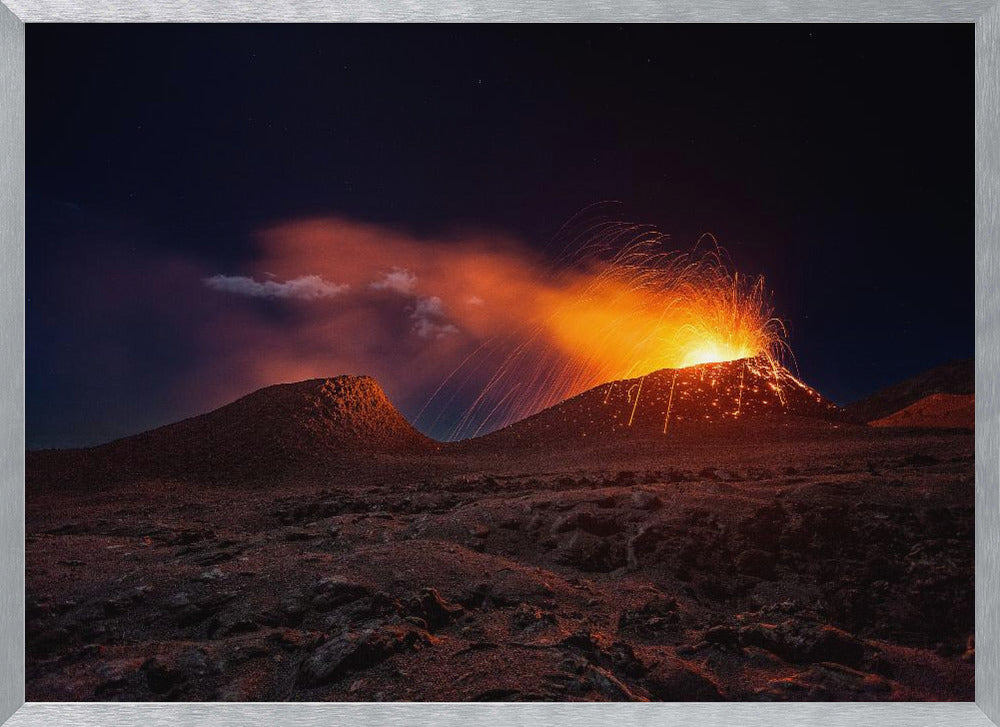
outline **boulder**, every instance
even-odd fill
[[[651,511],[659,509],[663,506],[662,500],[655,494],[651,492],[638,490],[632,493],[631,502],[633,508],[645,511]]]
[[[599,514],[584,511],[572,513],[561,518],[552,525],[552,533],[559,533],[580,531],[600,537],[605,537],[617,534],[622,531],[622,526],[615,516]]]
[[[891,698],[892,685],[889,681],[877,675],[864,673],[835,663],[820,663],[790,677],[773,680],[754,694],[757,698],[766,701],[784,701],[789,700],[812,701],[883,701]]]
[[[348,632],[323,644],[301,663],[298,674],[298,683],[308,687],[317,686],[335,681],[350,673],[372,667],[397,653],[409,650],[417,650],[431,642],[425,633],[409,625],[383,625],[379,627],[357,632]]]
[[[648,670],[644,680],[646,690],[652,699],[659,701],[721,701],[724,697],[717,684],[689,663],[674,657],[668,657],[661,660]]]
[[[776,625],[758,624],[745,627],[739,633],[740,643],[745,646],[756,646],[772,652],[790,663],[832,662],[852,667],[860,667],[865,657],[865,648],[861,641],[845,631],[829,625],[820,625],[789,619]]]
[[[438,628],[454,621],[464,613],[464,608],[459,604],[446,601],[434,588],[423,588],[418,595],[411,599],[408,605],[408,615],[420,618],[431,628]]]
[[[593,572],[608,572],[625,564],[624,559],[616,557],[611,545],[606,539],[577,530],[566,542],[561,545],[556,555],[557,560],[562,564],[574,566],[582,571]]]

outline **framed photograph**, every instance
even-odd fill
[[[360,5],[336,10],[307,5],[47,3],[5,1],[0,8],[0,350],[6,374],[1,385],[0,723],[11,725],[604,723],[986,725],[999,724],[1000,377],[1000,6],[994,1],[876,8],[861,2],[770,7],[690,1],[668,8],[501,4]]]

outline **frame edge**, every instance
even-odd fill
[[[254,0],[217,0],[211,3],[173,0],[3,0],[25,22],[162,22],[166,19],[191,22],[515,22],[591,22],[610,23],[633,22],[877,22],[974,22],[994,4],[994,0],[943,0],[935,3],[924,0],[796,0],[792,2],[760,2],[756,0],[674,0],[668,3],[653,0],[507,0],[491,3],[462,0],[349,0],[339,3],[327,3],[320,0],[287,0],[283,2],[258,2]]]
[[[23,724],[45,724],[39,716],[58,714],[59,705],[24,704],[24,284],[25,261],[24,206],[25,173],[24,76],[25,27],[18,15],[0,3],[0,138],[6,143],[0,149],[0,249],[7,264],[0,267],[0,358],[9,373],[0,384],[3,418],[0,422],[0,475],[12,496],[0,499],[0,536],[5,544],[0,553],[0,579],[14,587],[0,592],[0,633],[17,635],[0,641],[0,723]],[[1000,319],[1000,6],[994,3],[976,22],[976,287],[976,432],[976,480],[983,485],[976,488],[977,551],[976,556],[976,638],[978,642],[976,708],[988,721],[1000,725],[1000,692],[980,686],[1000,683],[1000,499]],[[226,2],[215,20],[238,20],[242,8],[248,17],[278,18],[273,12],[253,12],[240,3]],[[139,3],[138,13],[128,13],[136,19],[153,20],[170,12],[171,2],[155,11],[148,3]],[[66,13],[30,7],[19,12],[31,21],[58,20]],[[291,14],[299,20],[324,11],[320,6],[295,2]],[[92,720],[102,705],[75,705]],[[368,17],[392,19],[384,9]],[[859,13],[832,12],[827,19]],[[352,13],[347,10],[340,19],[349,20]],[[711,13],[689,20],[711,19]],[[549,20],[559,20],[557,10]]]
[[[0,399],[3,415],[0,421],[0,473],[4,495],[0,500],[0,580],[5,586],[0,592],[0,662],[0,723],[24,704],[25,690],[24,633],[24,488],[25,406],[24,402],[25,170],[25,24],[6,7],[0,5],[0,137],[4,142],[0,152],[0,253],[5,263],[0,268],[0,366],[7,374],[0,379]]]
[[[976,454],[976,500],[975,504],[976,538],[975,582],[976,596],[976,703],[995,724],[1000,718],[1000,644],[1000,518],[1000,385],[1000,215],[1000,5],[995,4],[976,22],[976,268],[975,272],[976,318]]]

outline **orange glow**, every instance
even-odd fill
[[[616,223],[593,229],[549,285],[536,293],[532,335],[512,348],[460,424],[455,436],[473,436],[512,422],[603,383],[644,376],[658,370],[756,357],[776,368],[786,347],[784,326],[771,315],[762,278],[749,279],[731,271],[721,251],[710,236],[706,252],[681,253],[665,249],[665,238],[655,230]],[[637,402],[641,386],[633,393]]]
[[[423,431],[456,439],[496,429],[603,383],[642,376],[661,369],[753,357],[774,368],[787,350],[783,325],[773,317],[763,280],[738,274],[710,235],[682,252],[656,229],[617,221],[600,221],[585,228],[563,229],[556,242],[566,243],[562,252],[543,254],[513,238],[479,230],[460,230],[424,238],[395,229],[338,218],[315,218],[285,223],[258,233],[260,255],[250,270],[228,271],[281,281],[316,275],[343,292],[319,299],[282,299],[287,315],[279,319],[260,316],[236,299],[226,300],[226,319],[206,330],[206,337],[227,373],[213,395],[216,401],[271,383],[344,373],[375,375]]]
[[[594,379],[610,379],[640,376],[665,368],[675,368],[754,357],[769,349],[775,334],[769,324],[769,316],[753,287],[740,289],[737,280],[719,279],[720,269],[705,261],[694,266],[646,270],[609,264],[607,268],[568,286],[546,296],[541,309],[546,313],[541,325],[554,344],[576,362],[593,367]],[[646,279],[636,286],[636,277]]]

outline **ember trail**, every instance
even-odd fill
[[[634,412],[642,393],[642,378],[664,369],[681,369],[702,364],[751,359],[754,373],[768,372],[779,400],[790,376],[781,363],[790,353],[785,325],[774,315],[762,276],[750,277],[735,271],[727,255],[711,235],[704,235],[690,251],[671,250],[666,235],[653,227],[615,221],[592,225],[572,240],[558,260],[548,284],[540,287],[526,306],[530,320],[525,337],[489,341],[450,375],[434,398],[455,397],[455,391],[470,380],[486,381],[455,429],[453,438],[473,437],[516,421],[601,384],[638,378],[626,397]]]

